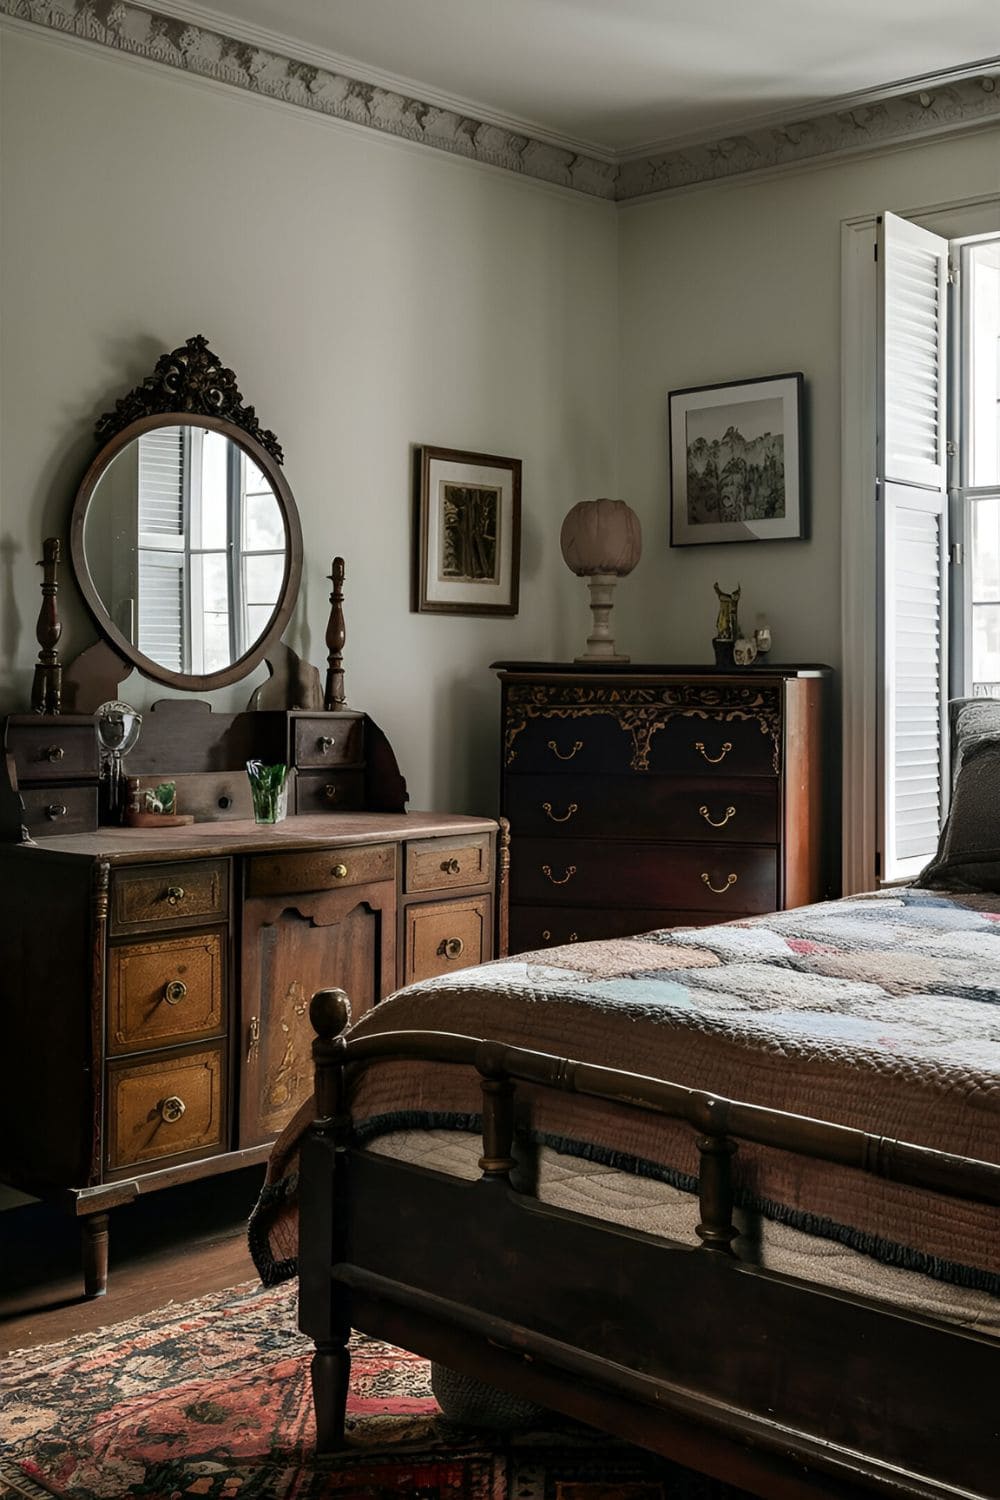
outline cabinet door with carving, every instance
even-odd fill
[[[337,891],[248,897],[244,906],[242,953],[242,1068],[240,1092],[239,1145],[244,1148],[272,1139],[313,1091],[312,1033],[308,1004],[316,989],[335,986],[347,992],[355,1020],[391,991],[396,985],[395,936],[395,881],[387,880]]]

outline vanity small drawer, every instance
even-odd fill
[[[294,722],[294,763],[299,768],[320,768],[357,764],[363,761],[364,746],[363,717],[298,718]]]
[[[224,1057],[222,1044],[165,1059],[108,1065],[107,1165],[110,1172],[184,1154],[212,1154],[224,1145]]]
[[[111,913],[110,928],[112,934],[166,926],[181,927],[227,920],[228,912],[229,886],[229,868],[226,860],[207,860],[115,870],[112,879]]]
[[[364,771],[341,771],[329,772],[321,771],[296,772],[295,789],[295,813],[300,814],[361,810],[365,805]]]
[[[8,720],[6,731],[6,751],[14,756],[19,781],[26,783],[49,780],[97,779],[99,772],[99,755],[95,720],[89,716],[77,718],[73,716],[42,719],[34,716],[26,722],[22,715]]]
[[[111,947],[108,989],[108,1051],[114,1055],[152,1047],[198,1040],[222,1031],[224,1019],[224,933],[218,932]]]
[[[405,971],[404,982],[411,983],[481,963],[489,954],[490,903],[488,897],[482,896],[463,901],[413,904],[406,909]]]
[[[379,845],[360,845],[314,851],[255,856],[248,858],[246,873],[246,896],[278,896],[300,892],[330,890],[394,879],[396,870],[396,847],[391,844]]]
[[[490,838],[486,834],[462,839],[432,839],[409,843],[406,848],[406,891],[410,893],[486,884],[491,878]]]
[[[20,794],[24,807],[24,822],[30,834],[35,838],[95,831],[98,825],[98,788],[96,783],[83,786],[58,786],[22,788]]]

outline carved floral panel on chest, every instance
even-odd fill
[[[823,743],[829,668],[783,668],[740,673],[691,668],[629,667],[596,671],[585,667],[502,664],[502,805],[511,825],[511,951],[585,939],[619,936],[663,926],[702,924],[802,904],[826,895],[828,861],[823,800]]]

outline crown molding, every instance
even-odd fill
[[[716,139],[668,143],[660,150],[614,154],[570,141],[393,76],[242,23],[234,36],[232,20],[189,0],[164,0],[162,9],[132,0],[0,0],[1,15],[276,101],[600,199],[624,202],[746,175],[907,144],[950,132],[1000,124],[1000,59],[909,82],[902,91],[869,91],[830,103],[821,113],[761,119]]]

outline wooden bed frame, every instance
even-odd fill
[[[460,1035],[431,1032],[400,1032],[348,1039],[349,1006],[342,990],[323,990],[312,999],[317,1117],[302,1145],[300,1191],[300,1326],[317,1343],[312,1369],[319,1452],[342,1446],[350,1366],[347,1340],[355,1327],[771,1500],[872,1495],[995,1500],[1000,1496],[1000,1341],[867,1299],[739,1263],[733,1255],[731,1160],[740,1139],[849,1167],[941,1195],[1000,1205],[1000,1166],[889,1140],[833,1124],[700,1093],[668,1082]],[[700,1156],[700,1245],[686,1245],[547,1205],[511,1188],[515,1085],[522,1081],[688,1122],[697,1131]],[[345,1069],[403,1058],[444,1062],[478,1071],[483,1099],[481,1178],[471,1183],[354,1147]]]

